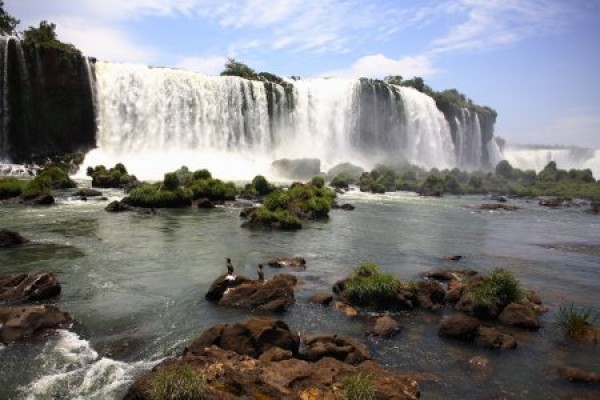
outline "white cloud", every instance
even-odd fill
[[[423,77],[433,75],[436,71],[429,58],[423,55],[413,56],[408,56],[397,59],[388,58],[382,54],[375,54],[362,57],[355,61],[350,67],[343,69],[329,71],[319,74],[323,76],[330,76],[354,78],[364,77],[375,78],[381,78],[387,75],[401,75],[405,77],[409,77],[418,76]]]
[[[215,56],[213,57],[184,57],[177,62],[173,67],[197,72],[202,73],[208,75],[218,75],[224,68],[225,63],[227,62],[227,57]]]
[[[107,25],[94,25],[88,20],[67,17],[57,19],[57,34],[63,41],[74,44],[77,47],[82,50],[84,54],[103,60],[149,64],[153,63],[159,56],[158,50],[133,41],[126,33],[115,27]]]
[[[459,2],[452,2],[438,9],[449,16],[465,16],[466,20],[450,28],[446,35],[433,40],[431,53],[440,53],[470,50],[488,50],[523,40],[532,36],[546,34],[560,30],[566,21],[576,13],[573,9],[561,3],[550,0],[463,0]]]

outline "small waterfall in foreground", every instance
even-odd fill
[[[578,169],[583,169],[588,168],[592,170],[593,174],[596,179],[600,178],[600,150],[576,148],[538,148],[511,146],[507,146],[504,150],[503,157],[514,167],[524,170],[530,169],[539,172],[551,161],[556,162],[558,168],[569,170],[573,168]]]
[[[141,179],[159,179],[167,171],[186,165],[191,169],[208,168],[217,176],[229,179],[248,179],[257,174],[269,175],[271,161],[283,158],[319,158],[324,170],[342,162],[351,162],[369,168],[380,162],[392,162],[402,159],[427,167],[449,168],[456,165],[455,150],[449,125],[433,99],[411,88],[342,79],[307,79],[292,81],[284,85],[242,79],[237,77],[211,77],[182,70],[97,62],[94,69],[96,77],[97,149],[89,153],[82,171],[89,165],[122,163]]]

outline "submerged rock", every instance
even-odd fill
[[[510,211],[514,211],[519,209],[519,207],[502,203],[487,203],[476,206],[474,207],[481,210],[488,210],[492,211],[499,210]]]
[[[457,314],[452,316],[444,318],[438,332],[439,336],[452,338],[465,341],[470,341],[474,340],[481,324],[480,321],[475,318],[461,314]]]
[[[586,383],[591,384],[596,384],[600,383],[600,373],[593,372],[584,370],[580,368],[565,366],[557,369],[559,376],[572,382]]]
[[[377,317],[373,326],[367,333],[371,335],[376,336],[387,338],[392,337],[399,333],[402,329],[399,323],[394,319],[388,315],[382,315],[384,316]]]
[[[82,188],[78,190],[72,195],[80,197],[98,197],[102,196],[102,192],[98,191],[98,190],[87,188]]]
[[[333,297],[330,293],[324,292],[320,292],[312,295],[309,299],[310,302],[316,304],[325,305],[329,305],[333,299]]]
[[[8,307],[0,308],[0,342],[6,344],[25,340],[48,329],[52,329],[63,328],[72,322],[72,318],[68,313],[60,311],[56,306],[50,305],[23,305],[16,307]]]
[[[267,263],[270,267],[277,268],[282,268],[286,267],[299,268],[306,269],[306,260],[301,257],[280,257],[271,260]]]
[[[105,207],[105,210],[109,212],[119,212],[130,211],[131,207],[127,204],[120,201],[114,200]]]
[[[511,335],[502,332],[496,328],[492,327],[486,327],[480,326],[477,332],[476,340],[475,341],[477,345],[485,348],[502,350],[509,349],[513,349],[517,347],[517,342],[515,338]]]
[[[506,324],[529,329],[538,329],[541,327],[541,323],[536,313],[530,308],[524,305],[515,303],[511,303],[505,307],[498,317],[500,321]]]
[[[29,240],[25,238],[18,232],[5,229],[0,229],[0,248],[12,247],[21,245],[29,242]]]

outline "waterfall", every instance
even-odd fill
[[[86,73],[88,79],[91,97],[92,103],[94,110],[94,112],[97,108],[97,100],[96,85],[94,81],[94,77],[92,69],[89,58],[88,57],[84,57]],[[36,56],[37,54],[39,60],[39,53],[36,52]]]
[[[600,178],[600,150],[576,148],[540,148],[512,146],[508,146],[504,149],[503,156],[513,167],[525,170],[530,169],[539,172],[551,161],[556,162],[558,168],[565,169],[583,169],[588,168],[592,170],[595,178]]]
[[[246,80],[236,77],[212,77],[181,70],[134,65],[97,62],[94,69],[96,80],[97,149],[89,153],[82,170],[91,165],[123,163],[141,179],[159,179],[167,171],[186,165],[191,169],[207,168],[217,176],[229,179],[248,179],[259,173],[269,175],[271,161],[282,158],[319,158],[326,169],[342,162],[351,162],[371,169],[376,163],[403,159],[427,167],[449,168],[456,165],[455,151],[449,124],[431,97],[410,88],[344,79],[305,79],[291,81],[285,85]],[[481,131],[469,135],[479,138],[481,147]]]
[[[2,79],[0,86],[1,91],[0,96],[0,162],[7,160],[9,155],[9,145],[8,140],[9,120],[10,116],[9,112],[8,95],[8,53],[10,37],[0,37],[0,76]]]
[[[456,126],[456,150],[457,166],[471,170],[482,168],[482,132],[481,125],[478,114],[466,108],[460,108],[460,114],[454,117]]]

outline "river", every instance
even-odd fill
[[[214,278],[225,271],[225,257],[231,257],[238,274],[254,277],[256,264],[277,256],[301,256],[307,259],[307,270],[296,274],[304,281],[296,294],[297,304],[281,318],[302,334],[324,332],[349,334],[364,340],[377,360],[390,368],[438,374],[443,381],[421,385],[423,399],[452,398],[564,398],[570,395],[590,395],[589,389],[555,379],[552,369],[560,365],[572,365],[597,371],[598,348],[574,344],[564,340],[555,325],[558,307],[570,303],[600,308],[600,217],[584,213],[582,208],[550,209],[520,200],[513,203],[523,208],[513,212],[481,212],[468,206],[482,203],[481,196],[425,198],[407,192],[378,195],[350,192],[339,199],[356,205],[355,211],[332,210],[328,222],[309,222],[298,232],[252,231],[240,228],[239,209],[224,207],[211,210],[161,210],[155,215],[133,212],[114,214],[103,210],[107,202],[75,200],[68,191],[58,192],[57,205],[49,207],[0,206],[0,227],[19,231],[32,242],[21,248],[0,250],[0,274],[46,270],[54,271],[62,285],[62,293],[55,303],[78,321],[71,330],[61,330],[28,344],[0,346],[0,399],[121,399],[133,379],[164,358],[178,353],[205,329],[217,323],[238,321],[251,315],[246,312],[219,308],[205,301],[204,294]],[[382,269],[410,281],[423,272],[437,267],[462,266],[485,272],[499,266],[510,270],[526,286],[536,290],[550,309],[542,318],[544,327],[536,332],[515,330],[519,348],[499,353],[437,337],[440,319],[451,310],[439,314],[419,311],[398,315],[405,329],[393,339],[374,339],[365,337],[366,322],[348,319],[335,310],[309,304],[308,297],[316,291],[330,290],[332,284],[363,262],[376,262]],[[481,354],[490,360],[491,374],[474,374],[460,367],[462,360]],[[458,264],[442,259],[451,253],[465,256]],[[115,200],[124,196],[121,190],[104,191]],[[276,271],[266,269],[267,279]]]

